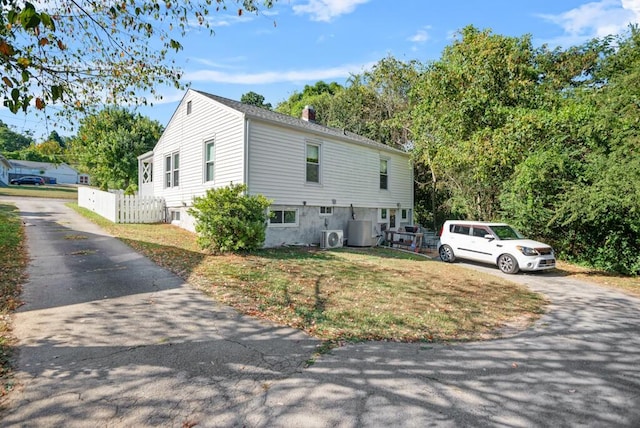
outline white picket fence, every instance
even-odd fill
[[[78,205],[88,209],[115,223],[153,223],[165,221],[165,204],[164,199],[159,197],[132,195],[125,195],[119,192],[106,192],[87,187],[78,187]]]

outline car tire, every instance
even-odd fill
[[[439,252],[440,259],[444,262],[451,263],[455,261],[455,255],[452,248],[448,245],[445,244],[440,247]]]
[[[516,274],[519,270],[518,262],[512,255],[508,254],[502,254],[498,259],[497,264],[500,270],[507,274]]]

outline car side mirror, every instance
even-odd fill
[[[495,239],[493,235],[489,234],[485,234],[487,235],[484,235],[484,238],[490,241],[494,240]]]

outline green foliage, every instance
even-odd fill
[[[262,195],[246,195],[247,185],[232,185],[216,189],[209,189],[205,196],[194,198],[193,205],[188,211],[196,220],[196,231],[198,235],[198,244],[204,249],[217,253],[258,250],[264,243],[266,231],[266,210],[271,203]]]
[[[313,106],[316,112],[316,122],[327,126],[329,120],[331,104],[333,96],[342,91],[343,87],[335,82],[327,83],[323,81],[318,81],[312,86],[306,84],[302,92],[295,91],[288,99],[280,103],[276,106],[275,111],[295,117],[300,118],[304,107],[308,105]]]
[[[213,34],[211,15],[230,6],[241,16],[244,12],[258,13],[258,4],[270,9],[274,0],[209,0],[197,2],[142,0],[126,0],[118,2],[60,0],[55,2],[32,2],[4,1],[0,18],[0,63],[2,84],[0,90],[4,104],[12,113],[43,110],[54,102],[65,107],[58,113],[71,115],[75,111],[85,111],[96,105],[113,104],[148,104],[147,98],[137,93],[150,93],[152,98],[161,98],[163,85],[181,87],[182,72],[169,55],[182,49],[181,41],[195,23]]]
[[[138,171],[138,156],[154,148],[163,130],[160,124],[145,117],[120,108],[108,108],[95,115],[88,116],[81,121],[77,136],[70,142],[69,155],[82,171],[91,174],[92,182],[103,189],[110,188],[126,189],[131,185],[137,183]]]
[[[242,95],[240,101],[243,103],[252,105],[270,110],[272,109],[272,105],[269,103],[265,103],[265,97],[252,91],[249,92]]]
[[[0,121],[0,152],[12,152],[20,150],[29,147],[33,143],[33,139],[31,137],[20,134],[11,130],[9,126]]]
[[[316,122],[325,125],[350,131],[379,142],[398,148],[404,148],[411,140],[408,123],[410,106],[409,91],[420,75],[421,66],[417,61],[403,62],[389,56],[379,61],[371,70],[358,75],[352,75],[346,87],[333,82],[329,84],[319,80],[314,86],[306,85],[303,92],[294,92],[289,99],[277,105],[276,111],[299,118],[303,109],[308,104],[316,109]]]
[[[528,235],[551,242],[563,257],[615,272],[630,274],[640,273],[640,126],[640,33],[637,27],[630,27],[628,34],[597,40],[564,50],[532,49],[529,37],[506,37],[468,27],[459,32],[461,37],[445,50],[441,59],[429,65],[413,87],[411,117],[417,177],[422,180],[421,188],[433,187],[437,193],[431,205],[442,200],[438,208],[450,217],[511,221]],[[416,206],[430,205],[417,201]]]

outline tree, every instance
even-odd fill
[[[188,212],[196,218],[196,231],[198,235],[198,242],[203,249],[208,249],[215,253],[256,250],[263,245],[266,234],[266,210],[271,203],[262,195],[250,195],[246,194],[247,186],[243,184],[232,184],[228,186],[215,189],[209,189],[204,196],[194,198],[192,206]]]
[[[122,189],[126,189],[137,183],[138,171],[137,157],[146,152],[153,149],[163,130],[161,125],[157,122],[122,108],[110,107],[97,114],[89,116],[81,120],[77,136],[71,142],[69,152],[71,157],[79,166],[82,171],[91,174],[93,183],[104,189],[109,187]]]
[[[29,147],[33,142],[33,140],[30,136],[26,136],[15,132],[10,129],[9,126],[0,121],[0,152],[12,152],[21,150],[21,149]]]
[[[278,112],[300,118],[304,107],[308,105],[314,107],[316,114],[316,122],[326,126],[330,120],[330,116],[331,104],[333,97],[344,89],[342,86],[335,82],[327,83],[323,81],[319,81],[312,85],[305,85],[302,92],[295,91],[288,99],[278,104],[275,109]]]
[[[170,54],[183,48],[179,39],[196,23],[212,32],[209,15],[233,4],[240,16],[245,12],[258,13],[258,0],[205,0],[197,2],[142,0],[125,0],[117,2],[66,0],[34,3],[4,0],[0,19],[0,58],[2,86],[0,90],[5,106],[15,113],[19,111],[40,110],[53,103],[61,104],[72,110],[84,110],[96,104],[125,102],[146,104],[148,100],[139,92],[148,92],[153,97],[160,95],[158,84],[167,84],[181,87],[180,80],[182,73],[170,59]],[[264,7],[270,8],[274,0],[263,0]]]
[[[637,26],[632,26],[627,34],[608,41],[618,49],[610,49],[599,63],[595,73],[601,84],[583,96],[585,104],[590,102],[594,113],[591,119],[584,124],[580,132],[590,137],[583,147],[581,162],[583,170],[578,179],[558,195],[560,202],[553,222],[569,231],[562,246],[566,256],[614,272],[636,275],[640,274],[640,155],[640,103],[640,31]]]
[[[60,136],[57,131],[53,130],[50,134],[46,141],[52,141],[57,143],[60,147],[65,148],[66,146],[66,141],[67,139]]]
[[[263,108],[269,110],[273,109],[271,103],[265,103],[265,97],[250,90],[250,92],[243,94],[240,101],[243,103]]]
[[[554,61],[544,49],[534,50],[529,36],[507,37],[493,34],[490,30],[481,31],[473,27],[466,27],[460,33],[460,38],[446,48],[441,59],[429,65],[412,91],[415,107],[412,111],[414,137],[416,145],[416,160],[427,165],[439,182],[439,187],[449,192],[446,207],[455,217],[491,220],[500,216],[500,197],[504,183],[510,180],[516,166],[525,160],[529,153],[561,143],[568,144],[580,139],[573,131],[563,136],[559,130],[578,122],[568,117],[562,120],[550,120],[549,115],[561,117],[563,103],[572,96],[572,91],[582,80],[587,88],[585,73],[592,69],[598,57],[589,49],[578,49],[566,55],[555,55],[563,61]],[[567,67],[570,58],[574,76],[551,71],[556,67]]]

